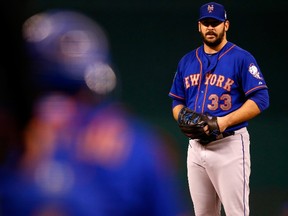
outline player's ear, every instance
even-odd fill
[[[229,20],[226,20],[224,23],[225,32],[226,30],[227,32],[230,26],[230,24]]]
[[[200,25],[200,21],[198,21],[198,29],[199,33],[201,30]]]

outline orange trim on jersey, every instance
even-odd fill
[[[232,49],[236,46],[235,44],[232,46],[222,54],[218,57],[218,60],[224,56],[226,54]]]
[[[202,106],[202,109],[201,113],[205,112],[204,111],[204,106],[206,101],[206,97],[208,90],[209,83],[208,85],[207,83],[205,90],[204,98]]]
[[[200,88],[202,79],[202,66],[203,68],[202,63],[200,57],[199,59],[198,51],[200,47],[198,49],[197,47],[196,54],[197,60],[199,61],[200,67],[200,73],[199,71],[200,77],[198,87],[197,97],[196,98],[195,102],[194,111],[196,111],[197,107],[197,105],[199,93]]]
[[[170,92],[169,95],[170,95],[179,99],[184,100],[186,99],[184,98],[183,98]]]
[[[206,100],[207,93],[208,91],[208,85],[209,87],[208,83],[206,86],[204,98],[202,105],[202,108],[201,113],[205,112],[204,111],[204,107]],[[235,44],[232,46],[222,54],[218,57],[218,61],[219,60],[226,54],[236,46]]]
[[[194,110],[196,110],[197,106],[198,99],[199,95],[200,89],[202,78],[202,70],[203,66],[200,57],[199,59],[198,51],[200,48],[201,47],[197,48],[196,53],[197,60],[199,61],[200,67],[200,76],[197,95],[195,102]],[[231,46],[231,47],[218,57],[218,61],[219,60],[226,54],[233,49],[236,45],[235,44]],[[202,105],[202,114],[204,111],[204,107],[206,99],[206,97],[208,90],[208,86],[207,84],[205,91],[204,99]]]
[[[251,92],[252,92],[257,89],[265,88],[269,88],[265,85],[261,85],[256,87],[255,87],[251,89],[246,92],[245,91],[245,95],[247,95]]]

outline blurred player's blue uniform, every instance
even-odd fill
[[[41,122],[31,127],[27,133],[26,144],[30,146],[30,151],[37,150],[24,154],[17,166],[2,169],[0,194],[1,202],[0,211],[1,215],[44,215],[52,212],[56,215],[69,215],[126,216],[131,215],[144,216],[175,216],[181,213],[180,203],[182,198],[176,188],[176,180],[173,176],[173,170],[165,152],[161,138],[155,135],[146,123],[132,116],[119,106],[107,104],[95,110],[88,107],[76,111],[74,116],[70,116],[76,125],[65,129],[69,136],[60,128],[54,131],[54,143],[42,147],[49,137],[45,137],[45,132],[37,133],[37,129],[42,130],[48,127],[47,122]],[[36,116],[30,122],[37,121],[42,117]],[[30,154],[40,154],[36,157]],[[43,142],[36,143],[37,140]]]
[[[62,216],[176,216],[184,213],[181,206],[183,197],[177,191],[178,183],[174,173],[167,150],[169,143],[163,141],[157,131],[130,113],[121,105],[111,99],[116,87],[116,76],[109,63],[109,54],[107,40],[101,28],[94,22],[83,15],[69,11],[54,11],[34,15],[23,26],[26,43],[29,53],[31,77],[36,98],[32,115],[24,131],[23,145],[25,150],[15,163],[10,162],[1,167],[0,190],[0,215],[9,216],[17,215],[24,216],[41,216],[45,215]]]

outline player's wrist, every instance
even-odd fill
[[[178,105],[174,107],[172,113],[173,111],[173,116],[176,121],[178,121],[179,114],[181,111],[185,106],[181,104]]]
[[[222,117],[217,117],[217,121],[219,128],[219,129],[221,133],[225,131],[227,127],[228,128],[229,127],[228,120],[228,118]]]

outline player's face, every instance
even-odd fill
[[[226,39],[226,32],[228,29],[228,21],[222,22],[218,20],[209,18],[207,19],[201,20],[198,24],[200,34],[203,41],[207,46],[211,47],[215,47],[219,45],[223,40],[225,37]]]

